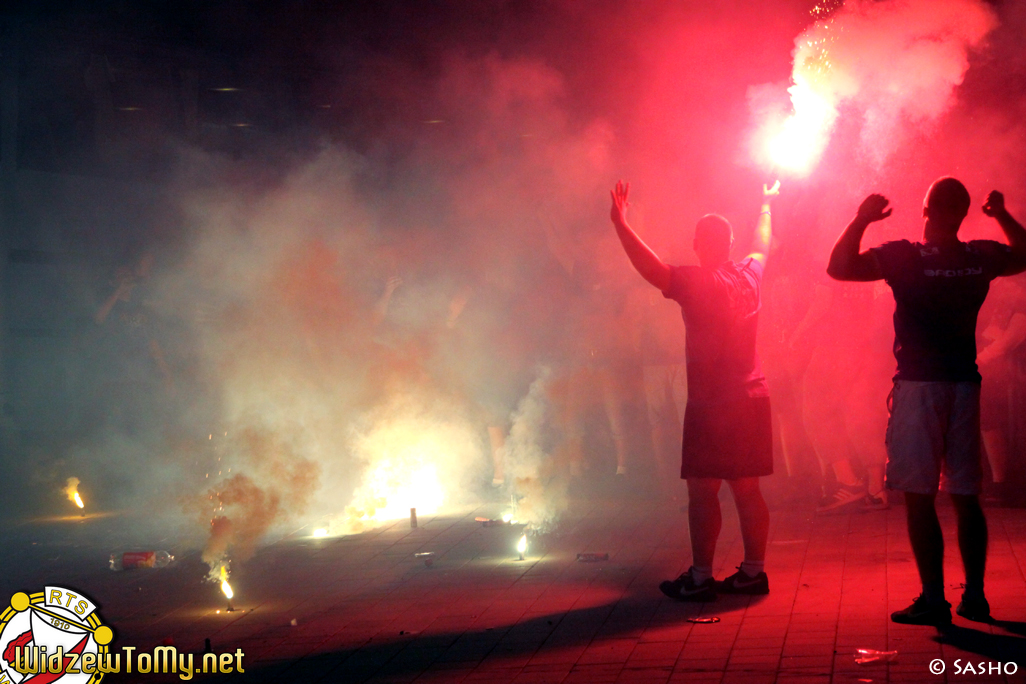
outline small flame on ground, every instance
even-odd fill
[[[503,523],[511,523],[513,520],[513,514],[509,512],[503,514],[502,519]]]
[[[313,537],[318,538],[328,537],[328,530],[325,528],[319,528],[314,530]]]
[[[78,487],[80,483],[79,477],[69,477],[67,480],[67,485],[63,490],[69,501],[75,503],[78,508],[83,509],[84,507],[84,503],[78,491]]]
[[[522,557],[526,551],[527,547],[527,539],[526,534],[523,534],[517,544],[517,551]]]

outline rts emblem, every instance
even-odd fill
[[[112,629],[100,623],[95,604],[79,592],[56,586],[47,586],[44,591],[29,595],[20,591],[11,597],[10,605],[0,616],[0,684],[98,684],[104,675],[95,666],[102,663],[113,637]]]

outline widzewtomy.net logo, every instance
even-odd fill
[[[105,674],[119,673],[144,674],[176,674],[184,681],[199,673],[243,673],[243,653],[240,648],[233,653],[205,653],[201,655],[179,651],[173,646],[161,646],[148,653],[133,647],[123,647],[117,653],[110,647],[114,634],[110,627],[102,624],[94,603],[80,592],[57,586],[46,586],[45,591],[32,594],[16,593],[11,598],[10,605],[0,616],[0,684],[98,684]]]
[[[63,684],[82,684],[100,682],[105,672],[112,671],[109,645],[114,638],[111,628],[101,624],[95,604],[79,592],[56,586],[46,586],[44,592],[29,594],[18,592],[11,597],[10,605],[0,616],[0,684],[46,684],[59,681]]]

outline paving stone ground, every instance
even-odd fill
[[[215,653],[243,649],[245,674],[196,676],[198,681],[265,682],[452,682],[500,684],[570,684],[704,682],[726,684],[872,682],[1026,681],[1026,510],[989,508],[990,550],[986,587],[996,622],[982,625],[956,617],[951,629],[896,625],[888,614],[907,605],[919,590],[900,505],[885,511],[814,516],[809,505],[773,510],[768,563],[771,593],[764,597],[722,597],[712,605],[675,603],[658,593],[657,584],[684,571],[691,560],[685,515],[677,502],[606,498],[573,501],[554,532],[534,538],[523,562],[514,551],[519,527],[484,527],[473,518],[498,514],[499,506],[487,505],[455,516],[421,517],[415,530],[404,520],[361,535],[313,540],[304,529],[266,546],[234,570],[235,612],[228,612],[217,585],[201,582],[205,569],[194,551],[162,570],[113,573],[105,569],[104,535],[119,524],[118,517],[77,522],[32,522],[5,525],[5,568],[0,578],[3,595],[56,583],[83,590],[100,604],[103,620],[117,631],[116,645],[150,649],[164,642],[200,654],[208,638]],[[731,574],[743,555],[733,506],[725,502],[723,531],[717,553],[716,577]],[[957,604],[962,579],[952,508],[942,503],[941,515],[948,546],[946,576],[948,599]],[[898,652],[892,660],[857,665],[854,653],[859,648]],[[175,676],[120,675],[108,681],[181,681]],[[581,552],[609,552],[606,562],[578,562]],[[1020,670],[1011,676],[993,673],[1000,663]],[[939,658],[947,672],[932,675],[928,665]],[[413,554],[435,552],[431,568]],[[720,618],[712,624],[688,622],[701,617]],[[956,675],[968,662],[973,670]]]

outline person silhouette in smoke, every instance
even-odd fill
[[[969,620],[988,621],[991,613],[983,590],[987,545],[987,525],[979,500],[982,479],[980,437],[980,375],[977,368],[975,331],[977,316],[994,278],[1026,271],[1026,231],[1006,210],[1002,193],[992,190],[982,210],[997,220],[1011,246],[989,240],[959,241],[957,232],[970,207],[970,196],[962,182],[946,176],[932,183],[924,201],[924,242],[892,241],[860,253],[861,237],[870,224],[891,216],[888,199],[878,194],[867,196],[833,248],[827,271],[836,280],[873,281],[884,279],[892,289],[896,302],[894,351],[897,361],[886,440],[888,456],[886,487],[905,492],[908,531],[923,590],[909,607],[893,613],[890,619],[897,623],[941,625],[951,622],[950,604],[944,598],[943,569],[943,538],[935,507],[938,489],[950,493],[957,517],[958,540],[965,572],[965,589],[956,612]]]
[[[734,237],[728,220],[712,213],[699,219],[693,245],[701,266],[671,266],[663,262],[627,224],[629,186],[620,182],[612,192],[611,218],[628,259],[645,280],[680,305],[687,329],[686,354],[689,392],[684,417],[681,477],[687,481],[689,499],[688,514],[694,564],[675,580],[661,582],[660,591],[676,600],[705,602],[715,600],[717,592],[739,594],[767,594],[769,590],[764,565],[770,515],[760,489],[759,477],[773,474],[770,396],[755,348],[762,276],[769,250],[771,234],[770,202],[779,192],[779,181],[770,189],[765,187],[752,253],[737,264],[728,258]],[[722,522],[718,494],[723,479],[729,483],[740,521],[745,557],[737,572],[718,583],[712,577],[713,557]]]

